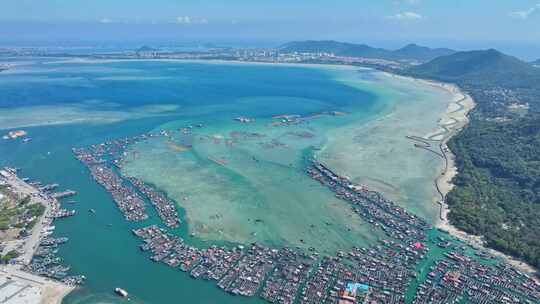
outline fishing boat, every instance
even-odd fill
[[[114,292],[118,295],[122,297],[127,298],[128,296],[128,292],[125,290],[121,288],[118,288],[118,287],[114,289]]]

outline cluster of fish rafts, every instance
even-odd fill
[[[179,226],[180,222],[175,203],[162,193],[138,179],[134,178],[124,178],[117,172],[116,168],[120,168],[125,150],[129,145],[145,140],[152,137],[163,136],[169,135],[162,132],[158,134],[145,134],[133,137],[111,141],[86,148],[77,148],[72,150],[79,160],[88,167],[93,178],[111,194],[114,201],[123,214],[126,219],[130,221],[142,221],[149,218],[145,205],[145,197],[153,205],[158,215],[168,227],[174,228]]]
[[[271,303],[327,303],[337,301],[340,291],[345,288],[347,282],[363,282],[371,287],[370,299],[383,303],[403,303],[407,285],[413,277],[415,265],[425,254],[425,249],[409,247],[398,242],[382,241],[374,249],[356,248],[347,253],[340,252],[334,257],[320,257],[318,253],[313,251],[306,252],[289,248],[276,249],[256,244],[252,244],[246,248],[239,246],[231,248],[214,246],[204,249],[196,248],[185,243],[182,238],[168,233],[166,230],[154,225],[147,227],[133,230],[133,233],[145,242],[139,247],[146,252],[151,252],[150,259],[187,272],[194,278],[215,281],[218,287],[232,294],[247,296],[257,295]]]
[[[389,238],[370,248],[355,248],[348,252],[340,252],[334,257],[322,257],[313,249],[308,251],[286,248],[275,249],[257,244],[248,246],[199,248],[186,244],[183,239],[155,225],[133,230],[134,234],[143,240],[141,250],[151,253],[150,259],[187,272],[194,278],[215,281],[218,287],[232,294],[247,296],[257,295],[271,303],[336,303],[349,282],[359,282],[368,287],[369,292],[362,293],[356,298],[383,303],[403,303],[413,280],[418,276],[417,267],[420,260],[424,259],[429,249],[426,245],[428,230],[432,228],[427,222],[386,199],[379,193],[353,183],[347,178],[339,175],[317,161],[311,161],[307,169],[307,174],[334,192],[336,196],[351,204],[352,211],[366,220]],[[148,134],[112,141],[82,149],[74,149],[74,153],[90,170],[94,178],[110,192],[127,220],[143,220],[147,218],[143,197],[149,200],[166,226],[177,227],[180,223],[175,204],[164,194],[136,178],[124,178],[114,169],[121,166],[128,145],[157,136],[169,136],[162,132],[158,134]],[[469,269],[462,269],[464,276],[474,278],[478,284],[472,284],[472,288],[462,288],[456,297],[446,290],[445,279],[453,276],[446,273],[442,276],[430,275],[420,286],[414,300],[418,303],[442,303],[455,298],[460,299],[466,292],[469,298],[481,303],[483,299],[499,300],[504,299],[520,299],[521,303],[538,303],[537,285],[530,285],[534,282],[521,273],[497,272],[498,266],[487,266],[471,260],[470,264],[465,264]],[[504,282],[505,292],[493,292],[490,297],[479,297],[491,290],[479,282],[495,273],[500,282]],[[449,256],[436,263],[456,263]],[[438,296],[440,291],[448,296]],[[485,276],[487,268],[490,274]]]
[[[69,266],[62,265],[62,259],[57,256],[58,246],[67,242],[69,238],[65,237],[54,238],[52,237],[45,237],[40,240],[40,243],[32,259],[31,263],[27,266],[30,271],[38,275],[49,277],[63,282],[70,285],[79,285],[84,283],[85,279],[84,275],[68,275],[70,268]]]
[[[158,191],[154,188],[146,184],[142,180],[135,178],[131,177],[127,179],[142,193],[147,197],[152,204],[156,210],[159,216],[162,220],[166,226],[173,228],[178,227],[181,221],[180,222],[175,204],[172,200],[168,199],[166,195]]]
[[[457,252],[448,252],[445,259],[438,260],[430,269],[427,280],[419,285],[413,304],[435,304],[458,303],[466,299],[471,303],[540,303],[540,285],[528,276],[507,265],[500,263],[494,267],[482,264],[469,257]]]
[[[122,212],[127,220],[134,221],[144,220],[148,218],[145,208],[143,199],[136,193],[134,189],[126,185],[122,179],[111,167],[107,166],[105,161],[99,159],[92,153],[84,149],[74,149],[74,152],[79,160],[87,166],[93,178],[109,192],[112,196],[114,201]]]
[[[322,164],[313,160],[310,167],[308,167],[307,172],[311,177],[330,189],[335,192],[337,197],[352,203],[354,212],[358,214],[370,223],[384,231],[385,234],[391,238],[403,241],[414,242],[424,241],[426,237],[426,231],[432,227],[422,219],[408,212],[391,201],[386,199],[378,192],[370,190],[364,186],[355,184],[347,178],[338,175]]]
[[[468,257],[463,252],[448,252],[443,259],[438,260],[431,270],[427,278],[418,288],[414,303],[458,303],[466,298],[471,303],[540,303],[540,284],[525,274],[503,263],[490,265]],[[307,172],[311,176],[334,191],[337,196],[353,204],[353,210],[371,223],[381,228],[388,237],[411,244],[419,248],[422,240],[426,239],[426,232],[430,227],[422,220],[415,216],[410,214],[390,201],[383,198],[380,193],[369,190],[365,187],[355,185],[347,178],[339,176],[320,163],[313,161]],[[448,244],[438,245],[443,248],[449,248]]]

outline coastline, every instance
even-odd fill
[[[328,69],[355,70],[373,70],[375,68],[358,66],[347,64],[336,64],[314,63],[290,62],[275,62],[253,61],[232,60],[220,59],[193,59],[171,58],[161,58],[157,59],[145,58],[115,59],[100,59],[81,58],[77,59],[60,60],[46,62],[43,64],[68,64],[72,63],[85,64],[115,63],[118,62],[139,62],[143,61],[154,62],[171,62],[190,63],[214,65],[256,65],[263,66],[286,67],[294,67]]]
[[[53,212],[59,208],[59,203],[56,198],[50,198],[43,196],[40,190],[22,180],[14,173],[9,173],[5,170],[1,170],[2,176],[15,190],[18,193],[31,197],[34,202],[41,204],[46,208],[43,214],[33,227],[30,234],[21,245],[22,253],[17,259],[19,263],[11,265],[0,265],[0,280],[7,282],[11,282],[14,286],[19,286],[21,289],[11,296],[18,294],[25,299],[39,300],[39,303],[46,304],[61,304],[64,297],[77,287],[42,276],[34,274],[26,270],[25,266],[30,264],[33,257],[46,230],[51,227],[53,216]]]
[[[439,147],[441,152],[444,156],[445,162],[441,171],[434,181],[439,193],[435,198],[440,206],[440,218],[435,227],[447,232],[452,236],[461,240],[473,247],[487,252],[491,255],[501,258],[506,262],[521,271],[530,275],[538,271],[532,266],[511,256],[486,246],[482,236],[473,235],[461,230],[450,223],[448,216],[450,209],[445,200],[446,196],[454,187],[452,180],[459,173],[455,163],[455,155],[447,148],[447,144],[450,139],[461,131],[469,122],[468,114],[477,105],[471,96],[463,92],[457,85],[430,80],[418,79],[412,78],[418,81],[443,89],[453,94],[453,101],[449,104],[446,112],[441,118],[439,125],[439,130],[434,133],[426,135],[425,138],[433,139],[438,136]]]

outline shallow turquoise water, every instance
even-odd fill
[[[359,128],[374,120],[388,114],[399,113],[397,105],[404,100],[428,101],[434,98],[447,98],[442,92],[385,78],[371,71],[254,65],[202,64],[171,62],[113,62],[100,64],[74,63],[39,64],[0,74],[0,129],[24,127],[33,139],[30,143],[0,141],[0,165],[20,167],[23,175],[48,183],[55,182],[79,192],[76,198],[78,215],[55,223],[57,235],[68,236],[70,240],[61,250],[61,255],[76,273],[84,273],[89,279],[84,287],[66,298],[65,303],[114,303],[119,301],[112,293],[112,287],[121,286],[130,292],[134,303],[171,303],[181,299],[190,303],[247,303],[259,300],[227,296],[212,284],[194,280],[176,270],[150,262],[137,248],[138,242],[130,233],[131,228],[157,222],[156,214],[146,223],[130,224],[125,221],[106,192],[92,181],[86,170],[71,154],[71,149],[123,136],[135,135],[152,130],[202,123],[201,134],[210,136],[220,134],[228,136],[234,130],[261,131],[271,138],[279,138],[287,145],[287,149],[264,149],[255,142],[240,142],[233,151],[209,141],[194,145],[194,150],[184,154],[175,153],[163,143],[145,143],[138,147],[142,161],[135,159],[131,173],[140,173],[174,195],[185,195],[205,201],[209,189],[214,190],[222,204],[242,201],[252,188],[252,200],[261,203],[260,207],[268,211],[268,226],[258,227],[253,231],[250,223],[242,223],[235,219],[246,214],[245,205],[229,215],[233,224],[224,224],[223,228],[233,227],[229,241],[250,241],[251,232],[256,232],[257,240],[276,245],[293,244],[301,237],[315,241],[320,232],[334,239],[313,244],[329,251],[354,244],[367,245],[375,236],[358,219],[346,219],[345,208],[332,198],[330,193],[310,182],[301,172],[301,162],[304,149],[313,146],[323,147],[331,141],[339,141],[333,145],[350,144],[350,134],[341,139],[334,132]],[[324,117],[290,129],[268,128],[267,123],[271,116],[283,114],[309,115],[326,111],[344,111],[350,114],[342,117]],[[419,214],[431,214],[429,203],[421,204],[431,193],[419,184],[407,193]],[[287,216],[276,222],[284,212],[271,203],[276,198],[284,205],[301,210],[306,203],[315,203],[292,224]],[[311,237],[304,227],[309,218],[319,221],[343,221],[330,228],[323,224]],[[316,136],[308,139],[282,137],[284,132],[311,131]],[[227,157],[229,167],[218,168],[208,160],[207,156]],[[189,223],[204,223],[203,218],[208,208],[184,208],[197,211]],[[250,125],[240,125],[231,119],[240,115],[257,118],[257,122]],[[426,170],[414,173],[426,179],[439,164],[425,155],[431,163]],[[217,238],[211,233],[205,237],[190,240],[198,244]],[[254,156],[264,162],[254,167],[248,160]],[[397,187],[412,181],[405,179],[392,182]],[[333,153],[323,150],[320,156],[332,159]],[[186,236],[188,227],[184,226],[176,232]],[[360,179],[371,172],[354,172]],[[259,210],[247,210],[249,216],[255,217]],[[88,208],[96,209],[96,216],[89,215]],[[417,129],[429,133],[429,125]],[[355,233],[344,232],[350,225]],[[177,187],[181,181],[189,186]],[[190,167],[198,170],[180,171]],[[227,196],[219,192],[228,189]],[[444,108],[446,103],[440,102],[439,107]],[[224,195],[234,199],[223,200]]]

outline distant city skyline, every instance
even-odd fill
[[[326,1],[322,0],[270,1],[263,2],[242,0],[231,1],[219,0],[184,1],[166,0],[142,1],[138,0],[94,1],[66,0],[3,0],[0,11],[0,44],[6,44],[68,41],[75,43],[102,41],[131,42],[143,41],[156,42],[185,42],[189,41],[218,42],[237,42],[272,45],[292,40],[317,39],[328,39],[366,43],[383,47],[396,48],[406,43],[413,42],[435,47],[448,47],[463,49],[495,47],[525,59],[540,58],[540,0],[489,1],[485,0],[468,1],[400,0],[364,1],[358,0]]]

